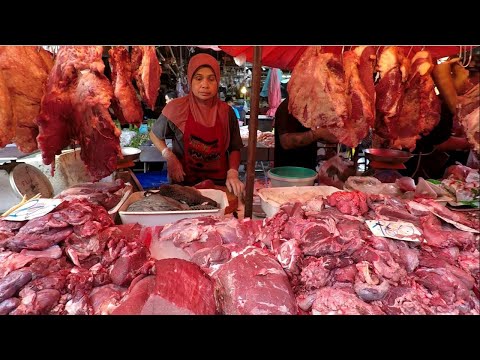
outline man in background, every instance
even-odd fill
[[[235,115],[237,118],[237,120],[240,120],[240,116],[239,112],[234,105],[233,97],[231,96],[226,96],[225,101],[234,111]]]
[[[338,143],[336,137],[327,130],[321,128],[315,129],[310,129],[303,126],[288,110],[288,96],[280,105],[277,109],[275,115],[275,129],[274,134],[275,138],[274,167],[287,166],[296,166],[308,168],[315,170],[317,163],[317,141],[322,141],[330,143]]]
[[[176,98],[177,98],[177,94],[176,91],[171,90],[167,92],[166,91],[165,98],[165,102],[168,103],[172,100]]]

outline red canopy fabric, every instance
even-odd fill
[[[262,65],[287,70],[292,70],[307,46],[262,46]],[[411,59],[417,51],[424,49],[430,52],[433,58],[439,58],[458,54],[460,50],[460,46],[401,46]],[[244,53],[248,62],[253,62],[253,46],[218,46],[225,52],[230,55],[236,57]],[[325,52],[331,52],[336,54],[340,54],[344,51],[350,50],[351,46],[321,46]],[[383,50],[384,46],[375,46],[377,49],[377,54]]]

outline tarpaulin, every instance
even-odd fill
[[[270,80],[272,71],[272,68],[270,68],[267,73],[267,75],[261,91],[260,92],[260,96],[263,97],[268,97]],[[283,74],[283,73],[280,69],[276,69],[278,74],[279,81],[281,81]]]
[[[307,46],[262,46],[262,65],[287,70],[292,70],[302,54],[306,50]],[[401,46],[410,58],[417,52],[423,49],[429,51],[434,59],[458,54],[460,50],[460,46]],[[254,46],[219,46],[221,50],[232,56],[236,57],[241,55],[245,55],[247,62],[253,62],[253,50]],[[353,46],[322,46],[323,51],[328,53],[330,52],[339,55],[343,52],[349,50]],[[383,50],[384,46],[375,46],[378,54]]]

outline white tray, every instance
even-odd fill
[[[214,200],[220,205],[220,209],[202,210],[167,211],[137,212],[127,212],[126,210],[130,204],[143,198],[144,192],[136,192],[130,195],[128,199],[123,203],[119,210],[120,217],[123,224],[136,223],[147,226],[153,226],[169,224],[184,218],[190,218],[213,215],[218,216],[223,216],[228,205],[228,199],[226,193],[222,191],[213,189],[199,189],[201,194]]]
[[[309,186],[287,187],[281,187],[263,188],[257,191],[261,201],[261,206],[267,217],[271,217],[277,213],[282,205],[289,202],[300,201],[298,202],[304,203],[313,198],[319,195],[327,196],[333,193],[341,190],[335,187],[321,185],[323,186]]]

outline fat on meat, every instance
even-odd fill
[[[0,50],[0,92],[0,136],[0,148],[11,142],[15,142],[17,146],[22,152],[29,153],[37,149],[37,143],[36,138],[39,132],[38,127],[35,120],[40,110],[40,105],[48,75],[53,64],[53,55],[39,46],[2,46]]]
[[[292,72],[291,79],[288,84],[289,101],[288,106],[289,112],[299,120],[305,127],[314,128],[319,126],[324,127],[343,127],[348,115],[348,104],[346,93],[345,75],[342,63],[337,57],[330,53],[323,53],[319,47],[309,47],[302,55]]]

